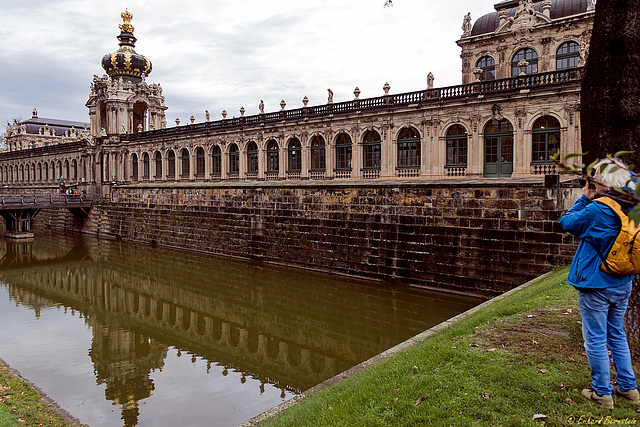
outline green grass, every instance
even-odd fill
[[[392,357],[350,378],[314,395],[269,421],[266,426],[537,426],[586,425],[599,419],[601,425],[621,423],[640,425],[640,409],[623,399],[615,399],[616,410],[610,411],[585,400],[580,393],[591,381],[582,343],[580,317],[577,305],[577,292],[565,282],[568,269],[564,268],[525,288],[489,305],[419,344]],[[534,414],[544,414],[546,418],[534,420]],[[635,358],[636,373],[640,366]]]
[[[0,427],[30,426],[71,426],[63,418],[53,411],[41,400],[41,395],[26,382],[11,374],[5,367],[0,365]]]

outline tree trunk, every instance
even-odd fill
[[[640,152],[637,145],[640,140],[640,74],[637,69],[640,65],[640,0],[608,0],[597,2],[595,19],[581,92],[581,132],[583,152],[589,153],[584,159],[587,164],[596,159],[621,150],[635,151],[621,158],[626,162],[640,167]],[[630,343],[636,352],[640,349],[640,299],[639,290],[640,280],[636,278],[626,320]]]

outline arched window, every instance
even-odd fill
[[[143,155],[143,179],[149,179],[150,175],[150,159],[149,154],[145,152]]]
[[[238,147],[235,143],[230,145],[229,150],[229,173],[234,174],[240,173],[239,172],[239,154]]]
[[[190,154],[188,150],[189,149],[183,148],[181,152],[181,177],[184,178],[189,178],[190,174]]]
[[[205,153],[203,148],[199,146],[196,150],[196,176],[199,177],[204,177],[205,173]]]
[[[133,153],[131,157],[131,180],[133,181],[137,181],[138,179],[138,159],[137,154]]]
[[[484,56],[477,61],[476,67],[482,69],[482,73],[480,76],[481,81],[491,80],[495,80],[495,60],[490,56]]]
[[[279,171],[279,148],[277,143],[274,139],[267,142],[267,171],[272,172]]]
[[[420,136],[417,130],[412,127],[408,127],[401,130],[398,136],[397,146],[398,162],[398,167],[416,167],[421,165],[420,161],[421,145]]]
[[[222,155],[221,148],[217,145],[213,147],[212,154],[212,175],[217,176],[215,177],[220,177],[221,173],[222,161]]]
[[[155,178],[157,179],[161,179],[162,177],[162,156],[160,152],[156,150],[155,157]]]
[[[532,162],[550,162],[550,156],[554,155],[560,148],[560,126],[559,122],[556,118],[549,116],[543,116],[534,122],[532,133]]]
[[[378,132],[372,130],[365,133],[363,140],[363,163],[365,169],[380,169],[381,165],[381,138]]]
[[[341,170],[351,170],[352,166],[352,141],[349,135],[345,133],[340,133],[336,139],[336,169]]]
[[[42,164],[40,163],[38,163],[38,174],[37,179],[40,183],[41,182],[43,181]]]
[[[173,150],[170,149],[167,153],[167,178],[171,179],[175,178],[176,172],[175,154]]]
[[[64,165],[64,175],[66,179],[70,179],[70,168],[69,161],[67,160],[65,160]]]
[[[569,41],[560,45],[556,53],[556,70],[562,70],[577,67],[580,59],[579,44],[573,41]]]
[[[531,48],[523,48],[516,52],[516,53],[513,57],[511,65],[512,70],[511,77],[517,77],[521,72],[520,68],[517,64],[522,60],[529,62],[524,72],[528,75],[538,73],[538,57],[536,51]]]
[[[288,148],[288,171],[297,172],[301,171],[302,166],[301,165],[302,160],[301,155],[301,144],[298,138],[293,138],[289,141]]]
[[[20,179],[19,177],[20,182],[24,182],[25,180],[24,169],[24,165],[20,165]],[[28,169],[27,172],[28,174]]]
[[[71,177],[73,180],[77,180],[78,179],[78,175],[77,160],[75,159],[73,159],[71,164],[71,168],[72,174],[71,172]],[[34,168],[33,175],[35,180],[35,166]]]
[[[311,171],[325,171],[326,167],[325,144],[324,140],[321,136],[317,135],[312,138],[311,144]]]
[[[257,144],[253,140],[248,144],[247,153],[247,160],[248,172],[254,174],[258,172],[259,162],[259,153]]]
[[[447,132],[446,143],[446,166],[458,167],[467,165],[467,132],[466,128],[457,124],[452,126],[451,126]]]

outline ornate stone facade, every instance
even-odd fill
[[[159,84],[147,84],[145,78],[151,68],[150,62],[139,54],[139,67],[132,71],[125,57],[133,55],[133,26],[121,28],[121,49],[106,59],[109,76],[94,77],[89,100],[90,132],[50,136],[58,142],[43,143],[44,135],[30,135],[36,145],[25,145],[18,122],[7,134],[9,152],[0,156],[0,182],[5,185],[53,185],[62,178],[97,192],[106,182],[163,184],[177,181],[342,180],[422,180],[464,177],[526,177],[554,172],[547,158],[558,150],[563,154],[580,151],[579,105],[581,73],[593,22],[593,8],[589,0],[508,1],[496,4],[496,11],[479,18],[471,28],[469,15],[464,17],[462,38],[457,42],[462,49],[462,85],[434,89],[432,74],[428,88],[409,93],[391,95],[388,83],[383,88],[385,95],[362,100],[356,87],[354,101],[334,102],[330,88],[327,104],[288,110],[283,99],[281,111],[253,115],[215,121],[183,124],[167,129],[163,92]]]

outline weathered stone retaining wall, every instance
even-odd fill
[[[415,184],[403,183],[344,185],[334,182],[325,185],[266,183],[259,187],[243,183],[195,184],[155,186],[145,185],[114,187],[110,201],[97,202],[93,207],[89,218],[82,226],[69,214],[62,211],[44,211],[37,218],[40,225],[56,227],[60,225],[86,233],[197,250],[230,256],[253,258],[276,263],[466,293],[496,295],[522,283],[558,265],[570,262],[575,248],[575,239],[564,233],[557,221],[561,214],[577,197],[569,187],[558,190],[545,189],[539,181],[535,183],[461,183]]]

